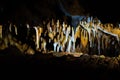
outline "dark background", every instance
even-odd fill
[[[25,23],[27,22],[32,23],[36,23],[40,22],[43,17],[45,18],[48,17],[62,17],[60,16],[64,14],[62,14],[58,7],[58,0],[15,0],[17,1],[9,0],[2,0],[0,3],[0,22],[3,23],[7,22],[9,20],[15,23]],[[110,1],[96,0],[61,0],[62,3],[67,11],[73,15],[83,15],[90,14],[90,15],[98,17],[103,23],[108,23],[108,22],[112,23],[116,23],[120,22],[119,9],[119,4],[118,2],[114,0]]]

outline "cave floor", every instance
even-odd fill
[[[14,64],[28,66],[35,66],[38,70],[38,65],[41,72],[42,69],[44,71],[42,72],[47,71],[53,72],[53,74],[56,74],[56,72],[60,74],[59,72],[63,72],[63,74],[74,74],[79,73],[80,79],[83,78],[85,80],[89,78],[92,79],[96,79],[97,76],[100,79],[109,79],[119,77],[119,76],[115,75],[119,73],[120,73],[120,65],[119,67],[120,61],[120,57],[106,57],[102,55],[100,56],[94,55],[90,55],[79,53],[64,53],[66,52],[57,53],[53,52],[49,53],[41,53],[37,52],[33,55],[26,55],[20,52],[17,48],[13,47],[12,48],[8,48],[0,51],[0,64],[8,64],[12,65]],[[90,77],[85,77],[85,76],[89,76]],[[53,71],[54,69],[55,71]],[[96,74],[96,78],[95,76]],[[71,73],[72,72],[74,73]],[[113,77],[114,76],[116,77]]]

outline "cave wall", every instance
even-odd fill
[[[6,22],[6,21],[10,20],[16,23],[16,22],[21,23],[28,21],[29,22],[39,22],[41,17],[58,17],[62,15],[63,15],[60,10],[59,11],[57,4],[58,6],[58,0],[30,0],[32,1],[26,0],[15,0],[17,1],[9,0],[2,0],[0,3],[0,23]],[[66,10],[70,13],[74,15],[79,14],[77,15],[89,14],[95,16],[97,16],[101,21],[106,22],[120,22],[119,9],[119,5],[116,4],[119,2],[114,1],[110,1],[106,3],[104,1],[98,0],[97,1],[95,0],[85,1],[87,0],[66,0],[68,1],[61,0],[61,1],[65,7]]]

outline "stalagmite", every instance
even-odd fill
[[[41,51],[42,49],[45,53],[46,51],[46,44],[47,44],[44,38],[41,37],[41,43],[42,41],[41,46]]]
[[[30,28],[29,24],[26,24],[27,30],[27,38],[29,35]]]
[[[36,43],[35,41],[36,45],[36,49],[39,49],[39,42],[42,31],[42,28],[40,27],[34,27],[34,28],[36,32]]]
[[[16,36],[18,34],[16,25],[14,25],[15,31]]]
[[[34,28],[36,32],[36,41],[35,39],[36,49],[40,48],[39,47],[39,42],[38,31],[37,27],[34,27]]]
[[[71,43],[70,36],[69,36],[71,28],[70,25],[67,27],[66,36],[65,44],[68,40],[67,50],[65,51],[70,52]]]
[[[57,44],[58,44],[56,40],[57,39],[54,39],[54,43],[53,44],[54,48],[54,52],[58,51],[56,50],[57,46]]]
[[[12,32],[12,24],[10,23],[9,27],[9,31]]]
[[[63,51],[71,53],[70,52],[84,51],[92,51],[92,49],[97,49],[99,55],[100,54],[101,54],[103,49],[103,53],[104,52],[105,52],[104,50],[111,49],[111,47],[108,46],[112,45],[110,43],[114,44],[113,45],[112,47],[115,45],[115,50],[118,45],[116,45],[117,42],[116,41],[116,39],[119,43],[120,31],[120,29],[114,28],[110,28],[112,27],[107,25],[109,24],[106,24],[106,27],[102,26],[101,23],[96,20],[94,20],[94,22],[92,17],[87,17],[89,18],[85,18],[85,20],[81,21],[80,22],[76,27],[76,29],[74,29],[74,27],[69,25],[69,27],[64,21],[61,25],[59,19],[56,21],[52,20],[45,24],[44,22],[44,33],[43,31],[43,27],[39,26],[36,26],[32,28],[33,29],[35,29],[35,36],[33,37],[33,35],[31,35],[34,31],[33,31],[29,25],[30,24],[26,24],[27,30],[24,28],[27,33],[27,41],[29,38],[31,42],[32,40],[31,39],[35,39],[33,45],[34,47],[34,44],[37,51],[39,50],[44,51],[46,51],[45,52],[49,50],[54,50],[54,52],[58,52]],[[9,31],[11,36],[15,37],[17,37],[13,35],[19,35],[18,32],[19,32],[19,28],[14,25],[11,22],[9,26]],[[2,39],[2,25],[0,25],[0,39]],[[7,38],[4,40],[6,45],[8,45],[10,41],[8,40],[7,42]],[[50,49],[49,49],[48,45],[50,45]],[[115,40],[115,41],[112,42],[112,40]],[[41,33],[43,33],[42,35],[41,37]],[[31,36],[32,36],[32,38],[30,38]],[[112,39],[109,38],[113,37],[112,38]],[[11,40],[13,39],[11,38],[10,38]],[[84,50],[80,50],[81,49],[82,49]],[[10,44],[11,46],[11,43]],[[48,50],[47,49],[48,47]]]
[[[58,41],[57,52],[60,52],[60,43]]]
[[[56,26],[57,28],[57,32],[59,32],[60,23],[58,19],[57,21],[57,26]]]
[[[66,30],[67,24],[66,26],[65,22],[63,22],[62,27],[64,28],[62,29],[64,34],[66,34]]]
[[[0,25],[0,39],[2,39],[2,25]]]
[[[72,28],[72,32],[71,30],[72,35],[70,36],[69,34],[68,41],[67,52],[71,52],[69,51],[75,52],[75,39],[74,34],[75,36],[73,26]],[[71,49],[72,49],[72,50],[71,51]]]
[[[54,43],[53,44],[54,48],[54,52],[59,52],[59,36],[58,33],[54,39]]]
[[[98,53],[100,56],[101,51],[100,50],[100,39],[102,35],[100,32],[97,36],[98,36],[98,40],[97,38],[98,42]]]
[[[60,50],[60,34],[58,34],[57,37],[57,44],[58,42],[57,48],[57,52],[61,51]]]

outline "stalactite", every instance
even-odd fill
[[[86,31],[82,29],[81,34],[81,43],[84,48],[87,46],[88,42],[88,40],[87,31]]]
[[[75,33],[73,27],[72,28],[72,35],[71,40],[73,44],[72,45],[72,52],[75,52],[75,41],[76,43],[75,37]]]
[[[88,36],[89,34],[88,38],[89,36],[90,47],[92,47],[92,42],[91,33],[91,29],[90,28],[86,28],[88,32]]]

